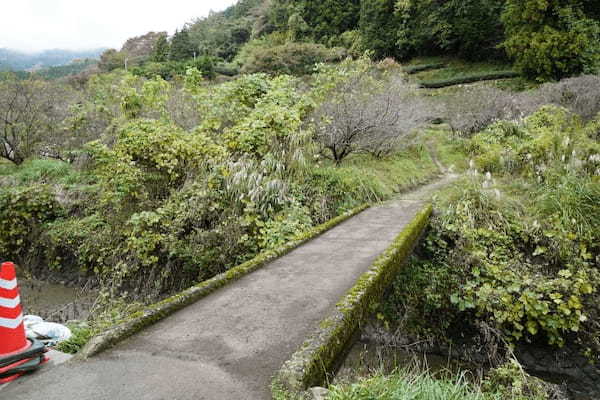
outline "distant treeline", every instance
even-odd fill
[[[97,59],[105,49],[97,49],[76,51],[55,49],[36,53],[25,53],[4,48],[0,48],[0,71],[4,70],[21,71],[37,68],[46,68],[66,65],[70,63],[74,60]]]
[[[98,60],[92,59],[86,59],[78,61],[65,65],[40,69],[34,72],[22,71],[8,71],[0,72],[0,80],[6,79],[9,75],[13,75],[20,79],[39,78],[47,80],[51,80],[63,78],[81,73],[90,67],[98,64]]]
[[[375,59],[394,58],[402,61],[417,56],[451,55],[470,60],[513,59],[517,70],[531,79],[552,80],[577,74],[595,72],[600,64],[600,14],[594,0],[566,0],[562,2],[546,0],[407,0],[241,0],[225,10],[188,23],[170,37],[165,33],[151,33],[128,41],[121,51],[109,50],[102,55],[100,69],[108,71],[118,68],[136,67],[135,74],[147,76],[158,74],[167,79],[184,71],[192,59],[208,77],[220,70],[230,73],[240,72],[311,73],[315,62],[334,61],[349,55],[355,57],[367,54]]]

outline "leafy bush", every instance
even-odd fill
[[[27,255],[36,251],[33,247],[42,226],[62,215],[62,209],[55,199],[54,194],[48,186],[37,185],[26,187],[13,187],[0,190],[0,253],[4,259],[12,259],[21,263]]]
[[[442,3],[431,0],[400,0],[395,2],[399,22],[396,27],[398,55],[403,58],[418,55],[437,54],[442,53],[455,54],[468,59],[478,59],[504,56],[496,47],[504,38],[503,28],[500,17],[505,2],[501,0],[458,0],[446,1]]]
[[[476,332],[478,321],[495,330],[508,342],[540,338],[561,347],[569,337],[576,336],[592,346],[598,312],[595,298],[600,284],[600,275],[597,268],[600,257],[600,221],[596,217],[599,201],[600,186],[596,177],[596,157],[590,155],[599,153],[598,143],[589,137],[580,121],[566,110],[554,107],[545,107],[525,119],[522,124],[499,122],[471,139],[468,150],[474,158],[472,166],[494,171],[499,177],[518,183],[522,186],[502,187],[490,177],[475,175],[458,185],[439,201],[440,212],[432,221],[432,227],[420,250],[420,258],[401,273],[386,313],[393,318],[407,318],[408,327],[419,333],[452,335],[455,329],[465,332],[464,320],[471,321],[471,328]]]
[[[288,42],[284,44],[271,46],[254,46],[243,52],[243,63],[240,72],[247,73],[265,72],[273,74],[282,74],[303,75],[313,73],[317,63],[338,61],[344,58],[345,55],[343,49],[330,49],[320,44]]]
[[[545,400],[554,397],[549,385],[540,379],[528,375],[517,361],[513,359],[503,365],[493,369],[487,373],[482,385],[482,391],[490,393],[495,393],[503,399],[520,400]]]
[[[600,63],[600,23],[586,15],[586,10],[579,1],[569,1],[558,3],[546,0],[508,0],[503,16],[503,21],[506,28],[507,38],[503,45],[509,55],[515,59],[517,67],[525,76],[543,81],[554,80],[583,73],[594,72]]]
[[[92,142],[88,148],[96,166],[96,173],[103,188],[102,195],[102,202],[110,204],[114,207],[126,207],[133,202],[142,205],[147,201],[167,196],[169,191],[182,185],[188,175],[198,171],[209,160],[223,155],[225,151],[201,133],[189,134],[174,125],[158,121],[140,120],[128,124],[120,129],[116,144],[111,149],[97,142]]]
[[[184,76],[188,68],[195,68],[201,72],[202,76],[208,79],[213,79],[216,75],[216,69],[217,59],[209,56],[201,56],[194,59],[187,59],[180,61],[148,62],[132,68],[131,73],[137,76],[144,77],[148,79],[152,79],[158,76],[166,80],[172,80],[178,77]]]

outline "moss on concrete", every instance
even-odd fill
[[[77,358],[84,359],[95,355],[113,346],[117,343],[133,335],[148,326],[205,297],[220,288],[258,269],[309,241],[368,208],[368,203],[341,215],[302,234],[279,248],[263,252],[253,259],[213,278],[191,287],[182,292],[172,296],[148,307],[143,311],[132,314],[125,320],[109,329],[98,334],[91,339],[77,355]]]
[[[322,384],[353,336],[360,323],[366,318],[372,305],[380,300],[386,288],[390,285],[412,250],[427,225],[433,208],[429,204],[419,212],[412,221],[397,237],[384,253],[378,257],[369,270],[363,274],[356,284],[341,300],[332,314],[321,323],[319,328],[282,367],[275,378],[273,388],[277,388],[277,393],[273,392],[273,396],[278,395],[284,390],[293,393],[300,393],[310,387]]]

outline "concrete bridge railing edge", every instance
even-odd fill
[[[272,386],[273,398],[283,398],[282,393],[300,393],[312,386],[317,386],[325,382],[328,375],[335,366],[341,354],[345,351],[361,322],[367,317],[372,304],[380,300],[386,289],[392,281],[411,253],[428,224],[432,211],[431,204],[425,206],[396,238],[386,251],[379,256],[367,272],[362,275],[357,282],[338,303],[333,313],[321,322],[317,331],[306,340],[303,344],[282,367],[275,376]]]

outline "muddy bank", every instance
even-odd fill
[[[63,323],[73,320],[84,320],[88,318],[91,309],[97,296],[96,292],[85,288],[73,287],[45,281],[29,279],[19,279],[19,285],[21,293],[22,304],[25,314],[30,314],[37,315],[48,321]]]
[[[390,374],[399,368],[426,370],[436,375],[449,376],[455,376],[459,373],[467,371],[477,374],[478,370],[475,365],[448,358],[438,354],[416,351],[400,347],[394,347],[387,345],[383,345],[369,341],[363,338],[355,342],[346,356],[333,380],[334,384],[351,382],[371,376],[376,371],[386,374]]]
[[[465,370],[472,378],[481,378],[491,365],[500,361],[500,349],[494,350],[475,343],[465,343],[451,347],[427,341],[415,341],[399,332],[389,332],[375,320],[364,326],[336,375],[334,382],[347,382],[371,375],[374,371],[391,372],[398,368],[413,367],[432,371],[430,372],[454,375]],[[581,349],[574,347],[559,349],[542,345],[519,345],[513,353],[528,373],[549,383],[572,400],[600,400],[600,368],[583,355]]]

